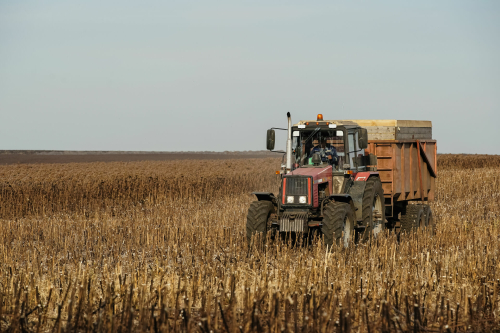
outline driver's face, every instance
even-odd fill
[[[313,146],[315,146],[315,147],[319,145],[319,141],[317,140],[313,140]]]

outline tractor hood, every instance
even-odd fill
[[[327,183],[330,194],[331,192],[332,170],[332,166],[328,166],[323,168],[298,168],[291,172],[286,175],[284,180],[288,178],[291,182],[293,178],[298,176],[311,177],[312,179],[312,195],[312,200],[311,205],[316,208],[319,206],[318,187],[320,184]],[[283,196],[283,205],[285,202]],[[288,190],[285,192],[288,194]]]
[[[298,175],[307,176],[312,176],[315,181],[318,179],[322,178],[326,178],[328,176],[332,177],[332,166],[328,166],[324,168],[299,168],[287,174],[287,176],[300,176]]]

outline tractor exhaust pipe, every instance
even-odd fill
[[[288,121],[288,125],[287,130],[288,130],[287,134],[288,134],[286,150],[286,168],[285,173],[287,173],[291,172],[292,166],[292,134],[291,130],[292,124],[290,112],[287,112]]]

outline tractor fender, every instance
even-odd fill
[[[366,182],[370,177],[375,176],[379,176],[379,173],[377,172],[358,172],[355,177],[354,179],[355,183],[357,181],[361,181]]]
[[[362,204],[367,180],[372,177],[379,177],[379,172],[359,172],[356,176],[350,187],[347,192],[347,193],[351,195],[355,208],[356,206],[355,212],[357,221],[363,221],[362,212]]]
[[[252,192],[252,194],[256,196],[258,201],[270,201],[274,203],[276,203],[276,198],[273,193],[267,192]]]
[[[350,205],[353,212],[356,212],[356,208],[353,201],[352,197],[348,194],[335,194],[329,196],[329,199],[334,201],[337,202],[342,202],[347,203]]]
[[[354,181],[348,190],[348,194],[351,196],[355,209],[354,211],[356,216],[356,220],[358,221],[362,221],[362,203],[366,185],[366,180],[361,180],[363,181]]]

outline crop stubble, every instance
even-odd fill
[[[278,180],[274,172],[279,165],[279,159],[25,165],[0,166],[0,261],[0,328],[16,331],[273,331],[403,331],[498,331],[499,256],[500,207],[500,168],[496,157],[472,157],[467,161],[455,156],[439,156],[438,198],[432,206],[437,222],[436,234],[432,237],[422,232],[402,236],[399,243],[393,234],[346,250],[333,247],[328,253],[321,244],[305,247],[292,247],[276,242],[267,243],[266,252],[248,248],[245,237],[245,220],[252,190],[277,190]]]

